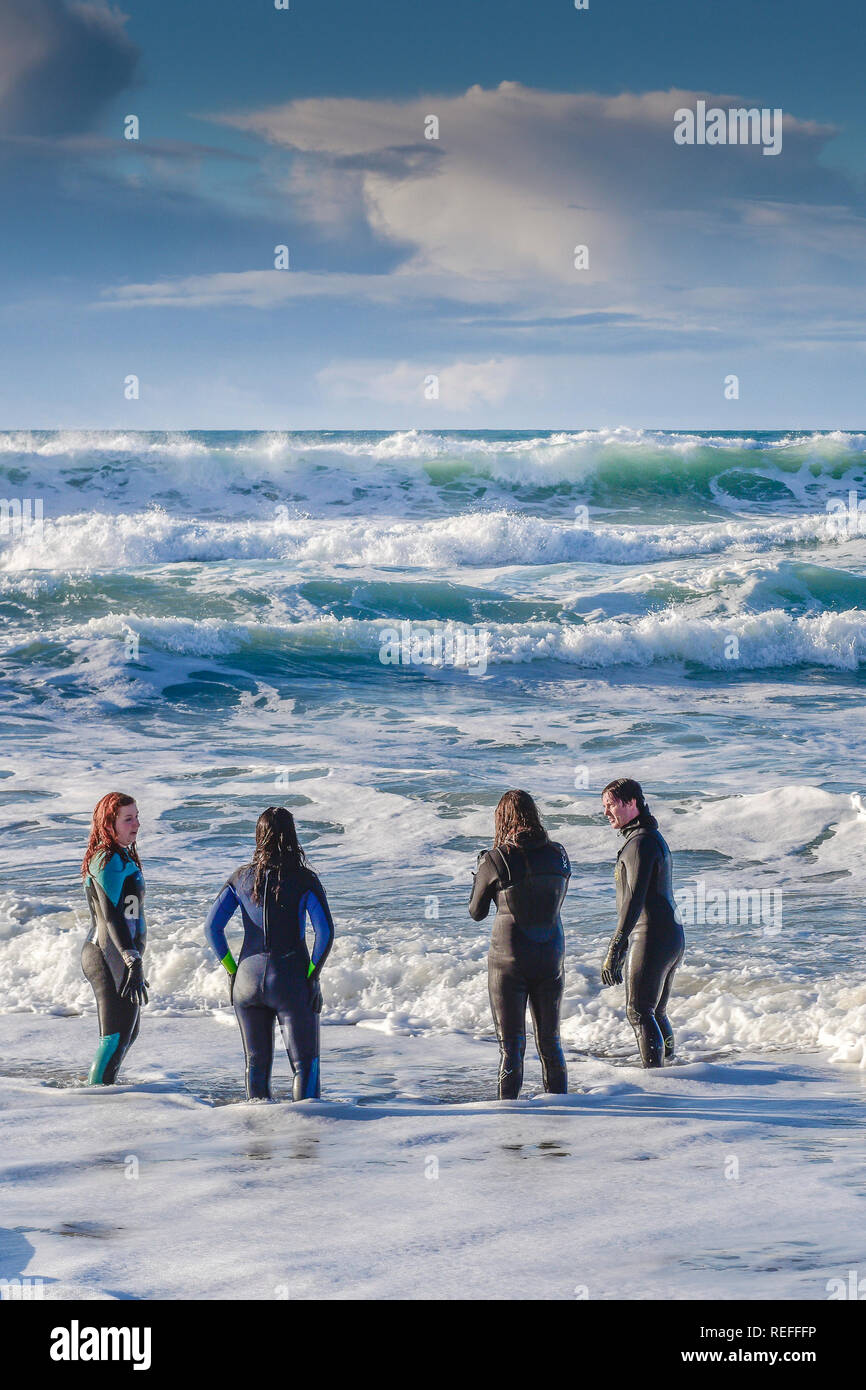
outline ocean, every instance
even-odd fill
[[[111,788],[134,794],[141,813],[153,1016],[226,1016],[225,978],[206,952],[201,929],[209,904],[232,869],[250,856],[256,815],[268,804],[287,804],[330,898],[339,937],[325,973],[326,1022],[404,1036],[492,1035],[484,967],[490,923],[473,924],[466,910],[476,852],[491,842],[493,808],[504,789],[526,787],[571,858],[563,1037],[573,1075],[584,1059],[635,1060],[620,990],[601,990],[598,971],[614,922],[613,862],[619,842],[600,814],[600,789],[616,775],[638,777],[672,849],[688,944],[671,1011],[684,1065],[740,1053],[816,1052],[839,1063],[866,1065],[866,991],[861,968],[866,836],[861,715],[866,664],[866,434],[610,431],[345,432],[257,433],[8,432],[0,435],[0,677],[0,1009],[9,1013],[77,1015],[94,1009],[78,958],[87,923],[78,869],[94,802]],[[144,1062],[146,1026],[126,1069]]]

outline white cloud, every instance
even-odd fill
[[[381,364],[362,361],[336,362],[316,374],[317,383],[330,400],[367,400],[389,405],[427,407],[432,414],[465,412],[477,406],[498,405],[505,401],[522,371],[521,361],[511,358],[475,362],[458,361],[442,366],[402,361],[382,370]],[[434,375],[438,384],[438,397],[427,399],[425,386]]]
[[[281,271],[266,269],[196,275],[149,283],[133,283],[104,288],[97,308],[158,307],[208,307],[241,306],[255,308],[268,308],[293,299],[325,296],[392,305],[409,300],[425,300],[445,297],[455,289],[452,277],[401,268],[390,274],[369,274],[338,272]],[[495,303],[500,296],[494,287],[478,287],[477,293],[471,288],[463,297],[479,302]]]
[[[643,243],[659,238],[655,227],[642,216],[680,207],[707,211],[719,196],[766,197],[802,196],[802,179],[833,129],[785,115],[786,171],[768,171],[758,148],[684,149],[673,142],[674,112],[703,94],[679,90],[615,96],[545,92],[504,81],[496,89],[471,88],[463,95],[396,102],[349,99],[308,99],[216,119],[301,154],[296,186],[307,208],[316,203],[316,180],[329,223],[335,221],[342,186],[345,218],[356,218],[360,198],[368,220],[383,239],[413,248],[411,267],[478,281],[530,282],[573,291],[639,273]],[[590,266],[577,280],[573,260],[574,245],[583,243],[590,247]],[[439,120],[439,140],[425,141],[425,119],[432,114]],[[712,104],[728,105],[739,98],[713,95]]]
[[[817,162],[833,129],[784,114],[784,153],[768,161],[757,147],[685,147],[674,144],[674,112],[702,97],[719,106],[741,104],[741,97],[676,90],[614,96],[546,92],[505,81],[496,88],[401,102],[336,98],[306,99],[255,111],[211,118],[294,152],[287,188],[287,218],[299,217],[327,237],[333,272],[246,270],[110,288],[102,297],[103,306],[205,307],[230,303],[264,309],[297,297],[326,295],[383,305],[445,300],[466,305],[466,321],[502,313],[513,325],[539,319],[538,330],[592,313],[630,317],[630,331],[669,336],[742,332],[742,308],[729,289],[746,296],[753,335],[772,333],[780,293],[794,296],[803,281],[847,282],[843,261],[859,268],[866,250],[866,223],[854,206],[857,196],[842,175]],[[347,253],[358,263],[353,233],[361,221],[402,260],[385,274],[341,270],[339,232],[345,233]],[[438,117],[440,140],[424,140],[425,120]],[[574,268],[577,245],[589,247],[589,269]],[[821,246],[832,249],[836,264],[820,263]],[[712,307],[706,291],[720,290]]]

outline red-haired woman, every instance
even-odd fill
[[[100,1039],[87,1082],[91,1084],[114,1084],[122,1060],[138,1034],[141,1005],[149,1002],[142,961],[146,938],[144,910],[144,881],[135,842],[140,823],[134,798],[114,791],[101,798],[94,809],[90,838],[81,868],[92,924],[82,951],[82,968],[96,996]]]

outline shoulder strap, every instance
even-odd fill
[[[493,849],[489,852],[494,860],[495,865],[497,861],[497,856],[503,870],[499,871],[500,883],[503,888],[507,886],[511,878],[510,869],[507,860],[499,847]]]

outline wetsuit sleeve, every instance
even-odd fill
[[[625,882],[618,922],[610,947],[610,953],[623,956],[627,947],[629,936],[644,908],[653,872],[659,862],[660,854],[658,843],[652,835],[642,835],[628,843],[621,854],[620,862],[625,874]]]
[[[325,892],[318,878],[313,875],[313,887],[304,894],[300,904],[301,932],[305,935],[305,916],[308,915],[314,930],[314,940],[308,977],[319,974],[331,949],[335,933],[333,920]]]
[[[498,887],[498,875],[491,854],[485,851],[480,857],[473,880],[473,886],[469,906],[469,915],[476,921],[480,921],[488,916],[493,897]]]
[[[217,956],[220,962],[230,974],[234,975],[238,967],[228,946],[225,930],[226,925],[240,904],[232,884],[229,880],[223,888],[211,907],[204,927],[206,940]]]
[[[100,864],[94,859],[89,870],[90,876],[97,891],[108,934],[127,966],[140,958],[140,952],[137,947],[125,913],[125,906],[133,900],[137,910],[132,914],[137,918],[141,910],[138,866],[124,860],[116,852],[108,859]]]

